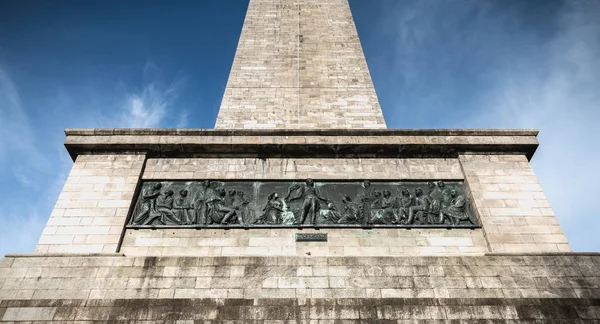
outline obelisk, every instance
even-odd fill
[[[270,0],[252,0],[249,5],[242,32],[215,127],[219,129],[249,129],[272,128],[301,129],[330,129],[385,128],[385,123],[354,23],[348,2],[337,0],[274,1]]]

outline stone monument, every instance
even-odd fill
[[[67,129],[65,145],[75,163],[34,253],[25,255],[6,255],[0,262],[0,319],[4,322],[69,323],[282,323],[287,322],[320,323],[347,322],[442,323],[452,322],[571,323],[600,321],[600,257],[593,253],[573,253],[528,162],[538,146],[536,130],[394,130],[386,128],[347,0],[251,0],[215,129]]]

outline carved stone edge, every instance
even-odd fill
[[[278,130],[274,131],[254,130],[226,130],[112,129],[67,129],[65,145],[73,160],[80,154],[145,154],[149,157],[167,157],[172,158],[228,156],[259,157],[339,157],[352,156],[377,157],[454,158],[461,154],[525,154],[530,160],[539,145],[536,137],[539,131],[533,130],[313,130]]]
[[[32,253],[30,254],[7,254],[3,257],[12,258],[25,258],[46,257],[123,257],[126,255],[123,253]]]
[[[144,229],[195,229],[199,230],[206,229],[210,230],[214,229],[233,230],[267,229],[296,229],[300,230],[305,229],[362,229],[367,230],[384,228],[387,229],[404,229],[408,230],[415,229],[444,229],[448,230],[457,229],[469,229],[473,230],[482,228],[482,225],[353,225],[349,224],[339,225],[323,224],[325,225],[304,225],[300,226],[296,225],[253,225],[249,226],[239,225],[126,225],[125,228],[137,230]]]
[[[159,128],[68,128],[64,130],[66,136],[83,136],[98,135],[102,136],[119,135],[170,135],[193,136],[303,136],[323,135],[330,136],[363,136],[367,135],[376,136],[412,136],[416,135],[425,136],[537,136],[540,130],[534,129],[314,129],[316,130],[308,129],[187,129],[177,128],[173,129]]]

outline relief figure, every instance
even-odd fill
[[[298,220],[298,224],[315,224],[316,220],[316,216],[320,208],[319,201],[327,202],[327,200],[323,198],[319,195],[312,179],[306,179],[304,186],[292,186],[285,200],[290,201],[299,199],[303,199],[302,205],[300,211],[300,215]],[[298,189],[300,190],[297,196],[295,197],[288,198],[293,190],[297,190]]]
[[[296,223],[296,219],[294,214],[289,208],[287,204],[284,199],[280,199],[281,207],[282,211],[281,212],[281,224],[284,225],[292,225]]]
[[[281,214],[283,211],[282,204],[282,200],[280,200],[278,194],[275,192],[269,195],[267,199],[267,203],[263,209],[263,213],[261,217],[257,220],[256,224],[272,225],[276,225],[281,223]]]
[[[176,217],[180,220],[183,225],[191,225],[195,223],[195,216],[194,211],[189,200],[188,193],[189,193],[187,189],[181,189],[179,192],[179,196],[175,200],[174,205],[175,213]]]
[[[230,206],[236,210],[236,216],[239,224],[249,224],[252,220],[252,214],[248,206],[250,201],[246,201],[244,191],[238,190],[229,190]]]
[[[335,205],[331,202],[327,203],[327,204],[326,208],[324,208],[319,211],[319,215],[317,223],[320,224],[337,224],[341,217],[340,213],[337,211]]]
[[[163,195],[160,195],[156,200],[156,211],[151,211],[149,216],[143,225],[151,225],[156,219],[163,225],[178,225],[182,223],[175,215],[173,208],[173,196],[174,192],[171,190],[166,190]]]
[[[361,224],[360,213],[360,206],[354,202],[352,200],[349,196],[345,195],[342,199],[343,209],[341,216],[337,224]]]
[[[397,199],[391,195],[391,191],[386,189],[383,192],[382,204],[383,214],[386,224],[400,224],[400,219],[396,211],[398,206]]]
[[[373,201],[373,189],[369,180],[364,180],[361,186],[364,190],[357,197],[357,202],[360,202],[359,216],[361,220],[360,222],[365,225],[369,222],[369,218],[371,206],[371,204]]]
[[[423,196],[423,191],[420,187],[415,190],[415,205],[409,208],[409,217],[406,224],[412,224],[415,220],[417,224],[424,225],[429,223],[428,214],[429,214],[430,206],[429,201],[427,197]]]
[[[400,206],[399,210],[400,216],[404,224],[411,224],[410,213],[410,207],[412,207],[414,203],[413,198],[410,194],[409,190],[407,188],[403,188],[401,191],[401,197],[399,202]]]
[[[451,200],[450,205],[441,209],[440,214],[440,218],[443,224],[444,218],[446,218],[454,225],[459,225],[461,221],[470,220],[469,214],[466,209],[467,205],[464,196],[457,194],[456,190],[451,190],[450,194]]]
[[[141,206],[137,214],[133,218],[132,223],[138,225],[142,225],[147,218],[150,217],[150,213],[156,211],[156,200],[160,194],[160,190],[163,185],[159,182],[151,185],[143,189],[140,199],[141,201]]]
[[[236,210],[227,205],[227,194],[224,188],[220,188],[217,192],[217,196],[207,201],[207,206],[211,207],[206,209],[210,211],[209,217],[213,223],[224,225],[231,221],[237,222],[237,219],[231,218],[236,214]]]
[[[448,207],[452,202],[453,197],[452,199],[451,191],[447,188],[445,187],[445,183],[442,181],[438,181],[437,185],[441,194],[441,208]]]
[[[428,202],[429,202],[428,221],[431,224],[435,224],[439,222],[438,217],[441,210],[441,201],[442,197],[441,192],[437,190],[435,182],[428,182],[428,190],[429,190],[427,198]]]
[[[201,224],[208,225],[209,223],[207,207],[207,201],[209,197],[216,195],[213,188],[211,188],[211,184],[209,180],[204,180],[197,193],[193,203],[196,219],[196,224]]]
[[[373,201],[370,206],[370,217],[366,224],[387,224],[384,216],[384,211],[382,207],[382,196],[380,190],[375,190],[373,193]]]

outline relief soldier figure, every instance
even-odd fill
[[[361,221],[365,226],[369,222],[369,218],[371,206],[371,204],[373,201],[373,196],[374,196],[370,181],[365,179],[361,185],[364,190],[362,193],[357,196],[357,202],[360,202],[360,211],[359,209]]]
[[[291,201],[303,198],[303,200],[298,221],[298,224],[315,224],[316,216],[320,209],[319,200],[327,203],[327,200],[323,198],[319,195],[312,179],[307,179],[304,186],[299,187],[295,186],[291,187],[288,193],[287,201]],[[298,195],[294,197],[289,198],[292,190],[299,189]]]

